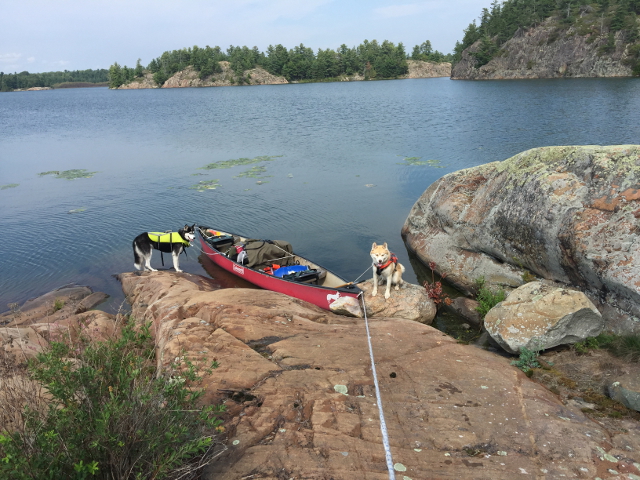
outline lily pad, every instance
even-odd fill
[[[262,162],[268,161],[272,161],[276,158],[282,157],[282,155],[274,156],[268,156],[264,155],[262,156],[258,156],[254,158],[244,158],[234,159],[223,161],[214,162],[201,167],[201,169],[209,170],[210,169],[225,169],[240,165],[249,165]]]
[[[0,190],[6,190],[4,189],[14,188],[20,185],[18,184],[8,184],[0,186]]]
[[[218,178],[213,180],[205,180],[201,181],[196,184],[188,188],[193,189],[194,189],[200,192],[202,192],[206,190],[211,190],[215,189],[220,186]]]
[[[38,174],[40,176],[55,175],[55,178],[59,178],[63,179],[70,180],[81,178],[89,178],[93,177],[96,172],[90,172],[85,169],[70,169],[72,170],[60,171],[52,171],[42,172]]]
[[[80,213],[86,211],[86,207],[79,207],[81,208],[73,209],[68,211],[69,214]]]

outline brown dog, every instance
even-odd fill
[[[386,242],[382,245],[378,245],[374,242],[370,253],[373,261],[373,285],[372,296],[377,296],[377,286],[386,280],[386,286],[385,299],[390,298],[390,288],[392,284],[395,285],[395,290],[399,290],[399,286],[403,284],[402,275],[405,271],[405,267],[399,263],[396,256],[389,250]]]

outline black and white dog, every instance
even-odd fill
[[[134,260],[134,265],[137,270],[145,270],[158,271],[150,266],[150,262],[153,249],[172,254],[173,264],[175,271],[180,272],[179,265],[179,256],[190,244],[195,238],[195,224],[191,226],[186,225],[177,232],[145,232],[136,237],[133,242]]]

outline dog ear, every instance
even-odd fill
[[[389,249],[388,248],[386,241],[383,246],[384,246],[385,249]]]
[[[372,249],[375,249],[377,246],[376,242],[374,242],[372,246]]]

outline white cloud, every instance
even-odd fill
[[[28,57],[27,60],[28,63],[33,63],[35,61],[35,57],[31,56],[33,57]]]
[[[17,53],[7,53],[5,54],[0,54],[0,62],[5,63],[12,63],[18,61],[22,55],[23,54]]]

